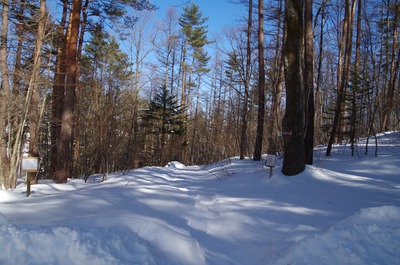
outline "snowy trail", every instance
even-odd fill
[[[89,263],[94,264],[204,265],[279,264],[365,264],[372,261],[378,264],[394,264],[399,261],[400,253],[392,245],[400,245],[400,155],[395,157],[397,146],[392,146],[387,155],[376,158],[351,158],[343,154],[317,160],[315,166],[310,166],[300,175],[293,177],[285,177],[279,172],[282,161],[278,160],[272,178],[268,178],[269,172],[262,164],[247,160],[242,161],[234,158],[211,165],[186,167],[177,162],[171,162],[167,168],[149,167],[111,175],[102,184],[94,178],[88,183],[73,179],[64,185],[46,183],[32,186],[32,196],[26,199],[23,185],[13,191],[0,191],[0,247],[7,250],[8,255],[0,257],[0,264],[51,264],[60,265]],[[336,252],[335,259],[321,259]]]

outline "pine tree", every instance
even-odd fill
[[[184,7],[182,16],[179,19],[179,23],[182,28],[183,37],[183,41],[181,61],[181,75],[182,79],[181,106],[184,110],[189,105],[191,88],[196,87],[199,95],[199,93],[202,76],[209,71],[207,65],[210,58],[204,48],[208,44],[210,43],[207,38],[207,27],[205,23],[208,19],[207,17],[203,17],[198,5],[191,4],[186,7]],[[182,162],[185,163],[187,159],[188,155],[186,148],[188,141],[188,139],[183,138],[182,147]],[[196,124],[197,120],[199,107],[198,106],[198,101],[197,99],[194,115],[194,119],[193,123]],[[195,137],[196,133],[196,126],[193,126],[192,136]],[[186,97],[186,92],[190,96]]]
[[[153,146],[153,150],[149,150],[153,153],[153,157],[157,159],[157,164],[162,165],[166,163],[170,159],[176,159],[176,155],[173,155],[172,144],[180,141],[172,141],[172,139],[177,140],[185,133],[184,121],[182,118],[182,114],[184,113],[184,109],[180,106],[179,102],[174,95],[171,95],[164,85],[150,102],[149,109],[145,111],[143,121],[148,133],[153,136],[148,146]]]

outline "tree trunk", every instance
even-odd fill
[[[263,0],[258,0],[258,45],[258,52],[259,74],[258,81],[259,79],[258,90],[258,97],[259,95],[258,104],[257,129],[253,161],[260,161],[262,154],[262,147],[264,127],[265,105],[265,80],[264,57],[264,27]]]
[[[313,0],[305,0],[304,43],[304,82],[306,123],[306,127],[304,139],[305,155],[305,163],[311,165],[313,164],[314,131],[314,112],[315,114],[314,105],[314,44],[313,21],[313,17],[312,10]]]
[[[61,129],[61,122],[64,103],[64,90],[66,71],[66,56],[65,52],[66,38],[66,34],[64,33],[64,29],[67,20],[68,2],[67,0],[63,0],[63,10],[61,22],[58,28],[58,45],[56,61],[56,70],[54,78],[53,88],[52,95],[52,110],[51,133],[51,152],[50,175],[54,177],[57,170],[57,146],[59,142]]]
[[[0,67],[2,78],[1,77],[0,104],[0,170],[0,182],[1,188],[9,189],[11,185],[9,177],[10,173],[10,164],[7,147],[8,145],[7,137],[8,139],[7,131],[8,109],[10,96],[9,75],[7,64],[7,53],[8,31],[9,2],[2,0],[2,14],[1,33],[0,56]]]
[[[315,117],[315,128],[317,128],[317,139],[322,140],[322,132],[321,132],[323,112],[321,101],[322,101],[321,93],[322,79],[322,66],[324,50],[324,39],[325,17],[325,12],[326,4],[328,0],[324,0],[322,3],[320,8],[317,12],[321,12],[321,18],[319,38],[319,45],[318,43],[319,49],[318,60],[316,84],[315,99],[315,108],[316,112],[314,113]]]
[[[249,0],[248,15],[247,39],[246,54],[246,60],[245,79],[244,96],[243,100],[242,121],[241,131],[240,146],[240,158],[242,161],[245,157],[245,155],[247,148],[247,131],[248,123],[247,125],[248,105],[248,97],[250,82],[250,75],[251,53],[251,45],[252,15],[252,11],[253,1]]]
[[[390,114],[393,108],[393,101],[397,78],[398,74],[400,54],[400,49],[398,49],[398,9],[399,4],[396,0],[395,7],[394,16],[393,35],[392,39],[393,41],[391,51],[390,73],[390,77],[389,81],[388,90],[383,111],[383,115],[380,130],[381,132],[389,130],[390,120]]]
[[[57,168],[55,174],[55,180],[59,183],[65,183],[68,178],[72,176],[72,163],[73,141],[73,131],[75,108],[76,95],[77,73],[78,62],[77,59],[77,46],[79,37],[80,21],[80,16],[82,5],[82,0],[73,0],[66,41],[66,62],[67,66],[66,71],[65,90],[65,94],[63,110],[61,123],[60,140],[57,146]]]
[[[352,112],[350,125],[351,124],[350,140],[351,146],[351,153],[354,157],[355,146],[356,130],[357,130],[356,126],[357,112],[357,95],[360,88],[359,79],[359,74],[360,56],[361,34],[361,26],[362,4],[362,0],[358,0],[358,12],[357,16],[356,45],[355,49],[356,49],[355,59],[354,66],[354,82],[352,90],[352,94],[351,107]]]
[[[276,53],[276,57],[274,65],[277,70],[276,77],[273,84],[272,101],[271,110],[269,118],[269,123],[270,131],[268,149],[268,154],[275,154],[280,150],[278,137],[279,123],[279,119],[280,109],[282,94],[284,83],[284,63],[283,52],[279,57],[279,51],[282,51],[282,48],[285,42],[285,35],[286,27],[284,24],[282,43],[280,43],[281,20],[282,8],[282,0],[280,0],[278,9],[279,11],[278,17],[277,34],[277,42],[275,51]]]
[[[302,70],[303,40],[303,1],[289,0],[285,0],[285,18],[287,29],[286,41],[284,46],[285,70],[286,92],[286,111],[284,116],[282,125],[284,132],[284,157],[282,173],[286,175],[295,175],[301,173],[305,168],[304,134],[305,128],[305,117],[304,90]]]
[[[347,88],[348,82],[350,75],[350,63],[352,47],[352,39],[353,25],[355,6],[356,0],[350,5],[350,0],[346,0],[345,14],[343,26],[341,45],[344,51],[343,60],[341,59],[341,54],[340,54],[338,70],[338,80],[340,80],[339,84],[338,82],[339,87],[337,93],[337,99],[333,124],[327,149],[326,156],[330,156],[335,136],[338,129],[340,127],[342,115],[342,107],[344,103],[344,94]],[[341,63],[343,61],[343,68]]]
[[[40,0],[40,13],[39,17],[37,33],[35,50],[34,59],[34,63],[31,80],[32,94],[30,102],[29,117],[29,155],[33,157],[39,157],[39,146],[38,142],[39,124],[40,117],[39,110],[39,100],[38,84],[40,72],[39,71],[41,63],[41,55],[42,45],[45,34],[45,26],[47,18],[46,13],[46,0]],[[36,178],[37,174],[33,173],[30,177],[31,182],[36,184]],[[31,184],[27,180],[27,185]]]

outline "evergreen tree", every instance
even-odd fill
[[[154,158],[156,158],[159,165],[163,165],[171,159],[177,159],[176,155],[173,154],[172,144],[178,141],[172,141],[172,139],[178,140],[185,132],[184,123],[182,117],[184,110],[180,105],[175,96],[170,94],[164,85],[150,102],[149,109],[145,111],[143,121],[148,133],[152,135],[150,142],[147,146],[152,146],[152,150],[150,150]]]
[[[183,8],[183,14],[179,19],[179,23],[182,28],[183,37],[183,41],[181,61],[181,73],[182,81],[181,85],[182,89],[181,96],[181,107],[184,109],[190,105],[191,100],[190,96],[191,88],[197,87],[197,97],[200,93],[200,85],[202,80],[202,76],[209,71],[207,65],[210,58],[204,49],[205,45],[210,43],[207,38],[207,27],[205,23],[208,19],[207,17],[203,17],[198,5],[191,4]],[[192,136],[193,140],[196,136],[196,126],[199,108],[199,99],[197,98],[195,105]],[[187,159],[188,155],[186,148],[188,142],[188,139],[183,138],[182,147],[182,162],[185,163]],[[191,149],[195,148],[192,144]],[[185,96],[187,92],[188,97]]]

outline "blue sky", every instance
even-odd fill
[[[193,3],[198,5],[203,15],[209,18],[207,22],[209,33],[212,34],[220,32],[223,27],[226,26],[233,25],[238,23],[238,19],[242,19],[244,14],[246,10],[245,6],[236,4],[232,4],[227,1],[229,0],[192,0]],[[157,11],[157,15],[160,19],[164,17],[166,13],[166,10],[170,7],[176,7],[178,15],[182,13],[182,5],[189,2],[189,0],[153,0],[150,2],[154,4],[160,9]]]

